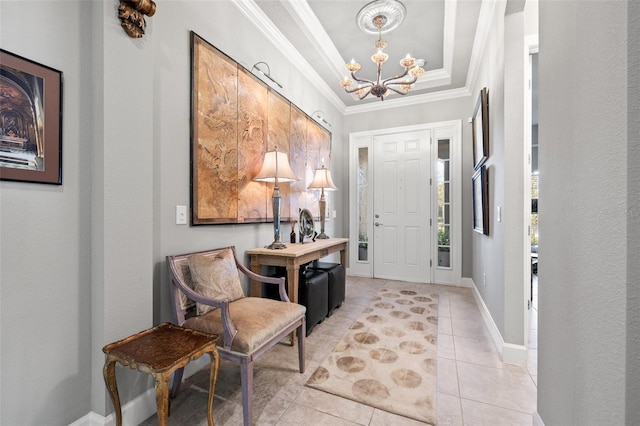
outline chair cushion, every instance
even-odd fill
[[[305,307],[299,304],[254,297],[246,297],[230,303],[229,308],[231,317],[237,329],[237,333],[232,343],[231,350],[242,353],[251,353],[282,330],[305,315]],[[217,309],[204,315],[188,319],[182,326],[205,332],[219,335],[218,346],[223,346],[224,332],[221,319],[221,310]]]
[[[204,296],[209,298],[234,301],[244,297],[239,275],[233,254],[232,249],[226,249],[213,256],[208,256],[195,254],[188,257],[188,262],[194,290]],[[202,315],[216,308],[207,305],[196,303],[197,315]]]

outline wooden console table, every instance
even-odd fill
[[[328,239],[318,239],[314,242],[302,243],[287,243],[287,248],[278,250],[263,248],[257,248],[245,251],[250,255],[250,267],[252,272],[260,274],[262,266],[277,266],[286,267],[287,272],[288,294],[290,302],[298,303],[299,270],[300,266],[307,263],[321,258],[335,252],[340,252],[340,263],[346,266],[346,256],[349,238],[330,238]],[[251,285],[251,296],[257,297],[261,297],[261,283],[252,280]]]
[[[217,335],[203,333],[198,331],[181,327],[168,323],[163,323],[157,326],[113,343],[107,345],[102,349],[106,356],[105,365],[103,370],[104,378],[114,406],[117,426],[122,426],[122,415],[115,374],[115,365],[116,361],[125,366],[153,375],[155,383],[158,422],[160,426],[166,426],[169,412],[169,391],[168,380],[173,372],[206,353],[210,353],[210,384],[207,411],[207,419],[210,426],[214,425],[213,418],[213,403],[215,386],[219,364],[219,357],[216,345]]]

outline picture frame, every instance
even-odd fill
[[[473,230],[484,235],[489,235],[488,188],[488,172],[486,166],[483,165],[476,171],[472,177],[473,205]]]
[[[323,158],[330,158],[332,134],[311,117],[245,67],[192,31],[190,35],[191,47],[190,188],[191,226],[235,224],[265,223],[274,221],[272,203],[273,183],[253,181],[262,166],[265,153],[276,149],[287,154],[291,168],[298,180],[280,185],[281,203],[280,222],[298,220],[299,209],[308,208],[314,216],[319,217],[319,191],[306,191],[313,176],[313,170],[321,166]]]
[[[474,170],[478,170],[486,161],[489,155],[489,151],[488,147],[489,143],[489,131],[488,108],[488,92],[485,86],[480,92],[474,110],[472,118],[473,159],[473,164]]]
[[[62,185],[62,91],[63,75],[61,71],[20,56],[5,50],[0,48],[0,114],[0,180]]]

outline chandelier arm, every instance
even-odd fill
[[[369,88],[369,92],[372,86],[373,88],[373,82],[371,82],[367,80],[359,80],[357,81],[361,82],[365,84],[365,86],[359,86],[352,89],[346,88],[347,87],[344,88],[346,93],[353,93],[364,89]]]
[[[372,86],[375,84],[373,81],[356,77],[354,72],[351,72],[351,77],[352,77],[354,81],[356,81],[360,83],[368,84]]]
[[[359,95],[359,100],[361,100],[368,96],[371,92],[371,87],[373,86],[368,87],[370,88],[364,93],[365,94]]]
[[[410,69],[405,69],[403,73],[383,80],[382,84],[386,86],[388,84],[404,84],[402,83],[393,81],[404,77],[408,74],[409,70]],[[417,79],[414,77],[413,81],[408,84],[414,84]]]
[[[396,89],[390,86],[385,86],[387,89],[404,96],[405,95],[409,93],[407,92],[403,92]]]

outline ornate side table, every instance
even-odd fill
[[[207,419],[209,425],[213,425],[213,408],[214,392],[219,364],[219,357],[216,345],[217,335],[208,334],[167,323],[163,323],[157,326],[113,343],[107,345],[102,349],[106,356],[105,365],[103,371],[105,381],[113,403],[116,415],[116,426],[122,426],[122,415],[115,374],[115,365],[116,361],[123,365],[152,375],[155,380],[156,399],[158,420],[160,426],[166,426],[169,412],[169,378],[174,371],[187,365],[191,360],[199,358],[205,353],[209,353],[211,359],[210,370],[210,382]]]

